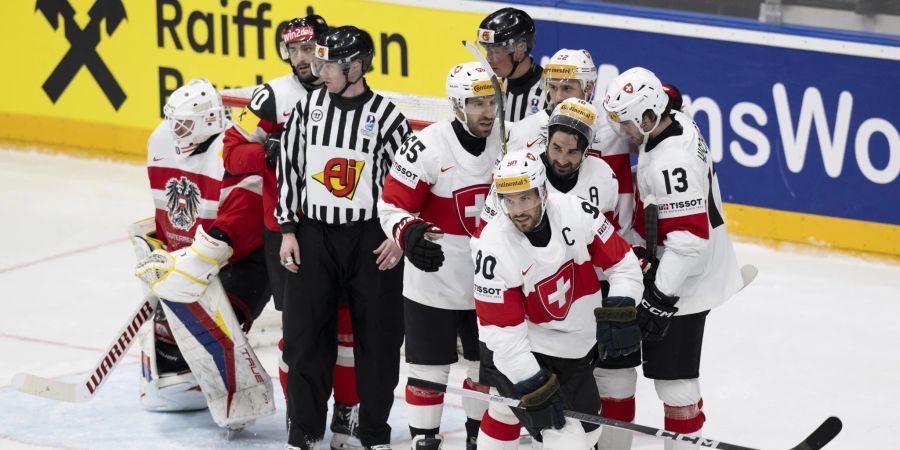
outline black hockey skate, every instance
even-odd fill
[[[330,446],[332,450],[361,450],[364,448],[358,438],[358,405],[354,406],[335,402],[334,406],[332,420],[330,428],[333,434]]]

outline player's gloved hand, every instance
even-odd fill
[[[278,132],[271,134],[264,143],[264,149],[266,165],[271,167],[275,165],[281,150],[281,137],[284,131],[278,131]]]
[[[439,239],[443,232],[431,223],[415,217],[409,217],[399,222],[395,227],[394,238],[410,262],[419,269],[426,272],[435,272],[442,266],[445,257],[441,246],[431,241]]]
[[[645,280],[655,280],[655,275],[658,264],[658,261],[655,255],[650,255],[648,251],[645,247],[638,245],[633,245],[632,250],[638,259],[641,268],[644,275]]]
[[[664,294],[656,287],[655,282],[646,283],[641,303],[637,309],[637,320],[645,340],[660,340],[665,336],[672,318],[678,309],[675,305],[680,298],[676,296],[668,296]]]
[[[602,307],[593,309],[597,324],[597,345],[600,359],[612,358],[627,355],[639,350],[642,337],[641,330],[637,323],[637,315],[634,298],[615,296],[602,299]]]
[[[206,290],[211,280],[232,255],[232,250],[226,242],[211,237],[203,230],[202,226],[198,226],[192,245],[170,253],[164,250],[155,250],[136,267],[135,275],[145,282],[158,297],[175,302],[193,302],[198,300]]]
[[[565,404],[556,375],[543,369],[530,378],[515,384],[514,389],[520,396],[521,405],[528,418],[526,426],[541,429],[545,428],[562,429],[566,423],[564,414]]]

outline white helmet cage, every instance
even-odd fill
[[[538,154],[526,149],[507,152],[496,166],[493,175],[493,187],[499,201],[499,205],[504,214],[509,214],[503,199],[504,194],[520,192],[537,189],[541,202],[541,218],[546,210],[546,169]]]
[[[163,109],[169,128],[175,141],[176,147],[179,154],[191,152],[199,144],[225,130],[225,112],[220,95],[213,85],[206,79],[192,79],[187,84],[180,87],[172,93]]]
[[[547,64],[543,68],[542,82],[545,93],[547,90],[547,83],[552,80],[579,80],[583,91],[587,90],[588,86],[593,86],[597,78],[597,69],[590,54],[587,50],[583,50],[561,49],[555,53]],[[589,102],[593,96],[593,91],[586,98]]]
[[[660,81],[653,72],[641,67],[634,67],[620,74],[609,86],[603,104],[609,118],[613,122],[617,123],[632,122],[645,138],[657,127],[666,108],[669,98],[663,89]],[[656,123],[648,130],[641,129],[644,111],[651,110],[656,116]]]
[[[466,99],[487,96],[492,96],[496,94],[491,78],[488,73],[479,62],[467,62],[453,67],[448,73],[446,81],[446,89],[452,113],[455,118],[458,110],[463,114],[462,124],[468,133],[473,134],[468,128],[466,110]]]

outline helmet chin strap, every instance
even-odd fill
[[[341,97],[347,89],[351,86],[361,81],[363,78],[362,72],[360,75],[355,81],[351,82],[349,80],[349,67],[343,71],[346,82],[344,87],[336,94]]]
[[[468,126],[467,113],[466,114],[464,107],[461,111],[461,112],[463,116],[462,120],[460,120],[464,130],[471,136],[474,138],[481,139],[481,137],[477,136],[470,130]],[[459,120],[459,117],[456,117],[457,120]]]

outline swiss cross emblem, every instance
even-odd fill
[[[574,292],[574,262],[570,259],[553,275],[535,284],[535,289],[539,302],[548,315],[555,320],[561,320],[565,319],[570,309],[573,302]]]
[[[453,192],[453,198],[458,219],[462,227],[470,237],[472,236],[481,225],[481,213],[490,188],[490,184],[483,184],[466,187]]]
[[[623,90],[627,93],[633,93],[633,87],[631,83],[627,83],[623,88]]]

